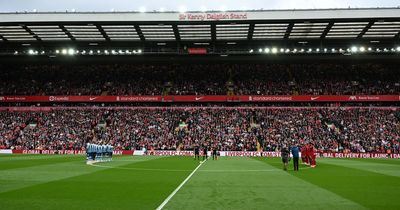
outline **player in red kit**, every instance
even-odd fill
[[[307,164],[306,153],[306,144],[304,144],[301,148],[301,156],[302,162],[303,164]]]
[[[305,146],[305,163],[306,165],[310,165],[310,161],[311,163],[310,158],[310,154],[309,156],[310,152],[309,149],[310,151],[310,146],[311,145],[307,144]]]
[[[316,160],[315,149],[313,145],[311,143],[309,149],[310,162],[311,160],[310,164],[312,168],[316,167]]]

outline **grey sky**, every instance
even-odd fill
[[[142,7],[146,8],[146,11],[160,10],[161,7],[167,11],[178,11],[180,7],[192,11],[198,11],[205,8],[208,10],[218,10],[225,9],[229,10],[252,9],[282,9],[333,8],[348,8],[349,6],[353,8],[368,7],[400,7],[400,0],[144,0],[59,0],[0,0],[0,12],[31,11],[35,9],[40,12],[47,11],[63,11],[67,10],[71,11],[74,9],[77,11],[111,11],[112,9],[116,11],[137,11]]]

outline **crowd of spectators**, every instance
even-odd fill
[[[225,95],[229,94],[242,95],[317,95],[400,94],[400,77],[398,71],[398,67],[390,64],[324,64],[155,64],[151,65],[147,64],[81,65],[0,65],[0,95]]]
[[[231,108],[201,107],[157,108],[131,108],[119,109],[107,108],[57,109],[46,111],[11,112],[7,111],[0,112],[0,148],[21,149],[69,149],[82,150],[87,142],[100,143],[110,143],[117,149],[138,150],[145,149],[170,150],[192,150],[194,144],[202,144],[206,143],[212,146],[218,146],[219,150],[230,151],[254,151],[261,148],[265,151],[277,151],[284,145],[312,143],[318,151],[341,152],[359,152],[400,153],[400,115],[397,109],[357,108]]]

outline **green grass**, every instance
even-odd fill
[[[207,160],[165,206],[164,209],[353,209],[400,209],[400,204],[397,200],[400,196],[400,160],[362,159],[318,159],[318,167],[314,169],[301,165],[300,172],[282,171],[280,158],[271,158],[222,157],[217,161]],[[38,209],[156,209],[200,163],[189,157],[175,157],[127,156],[115,157],[112,163],[100,163],[95,166],[86,165],[83,156],[29,155],[0,155],[0,209],[27,209],[31,210]]]

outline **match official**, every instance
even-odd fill
[[[294,171],[298,171],[299,169],[299,147],[296,145],[291,148],[291,152],[293,157]]]
[[[200,159],[199,152],[200,149],[198,144],[196,144],[198,143],[194,144],[194,156],[195,154],[194,159],[197,160],[195,159],[199,160]]]
[[[289,160],[289,155],[290,153],[286,146],[283,146],[281,150],[281,156],[283,164],[283,168],[286,172],[288,164]]]

